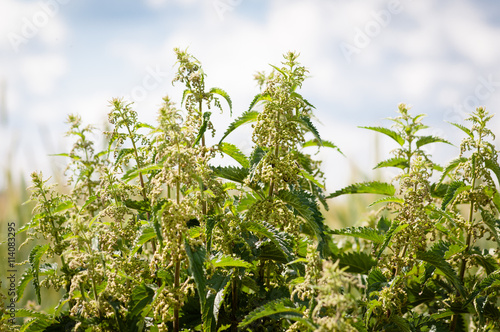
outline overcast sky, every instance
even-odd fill
[[[269,64],[279,64],[284,53],[292,49],[301,53],[300,60],[310,71],[301,93],[317,108],[318,128],[323,137],[337,144],[346,156],[330,151],[321,152],[328,181],[328,190],[333,191],[351,182],[351,166],[355,165],[367,176],[373,176],[371,169],[376,163],[375,134],[357,127],[391,124],[385,118],[395,116],[398,103],[412,104],[412,114],[427,113],[426,123],[433,127],[430,133],[440,135],[459,145],[461,134],[446,121],[463,123],[464,114],[477,106],[484,106],[493,113],[500,110],[500,5],[497,1],[447,0],[440,1],[382,0],[359,1],[355,0],[134,0],[50,0],[34,1],[0,0],[0,93],[4,91],[4,106],[0,111],[0,166],[16,165],[15,169],[27,174],[37,168],[50,173],[50,159],[63,168],[64,160],[46,155],[67,151],[70,142],[64,138],[66,114],[79,112],[86,123],[103,124],[109,111],[108,102],[111,98],[127,96],[133,101],[143,121],[154,122],[162,96],[168,94],[180,102],[180,87],[172,87],[175,60],[173,47],[187,48],[201,61],[208,76],[208,86],[217,86],[227,91],[233,100],[233,117],[242,114],[258,90],[252,75],[257,71],[269,70]],[[458,149],[446,146],[437,146],[430,151],[443,164],[458,153]],[[248,134],[234,135],[228,138],[245,150],[251,145]],[[219,138],[230,121],[227,113],[216,117]],[[383,154],[395,147],[391,141],[380,136],[378,143]],[[500,129],[498,115],[491,129]]]

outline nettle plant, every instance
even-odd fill
[[[19,328],[23,331],[427,331],[486,331],[500,328],[497,292],[500,286],[499,253],[493,249],[493,241],[500,242],[500,196],[493,176],[500,177],[497,155],[486,125],[490,117],[481,107],[471,116],[472,128],[456,124],[467,136],[462,144],[459,157],[443,169],[433,163],[422,147],[445,140],[431,136],[419,136],[422,115],[412,117],[402,104],[394,128],[366,127],[392,137],[399,145],[394,156],[376,167],[399,167],[402,173],[391,183],[371,182],[352,185],[327,196],[319,161],[306,152],[323,147],[338,149],[333,143],[322,140],[312,121],[314,108],[299,92],[308,71],[297,62],[297,53],[287,53],[281,66],[272,66],[272,73],[255,75],[260,89],[247,110],[231,123],[217,144],[207,145],[206,134],[215,133],[210,110],[233,106],[227,93],[219,88],[205,88],[206,76],[199,61],[186,52],[176,49],[178,69],[174,82],[185,87],[179,110],[168,97],[164,97],[155,126],[140,122],[131,104],[118,98],[111,101],[110,130],[103,135],[109,144],[101,152],[92,139],[97,129],[83,126],[78,116],[68,116],[69,135],[75,138],[74,148],[65,155],[70,161],[67,171],[71,192],[64,196],[39,173],[33,173],[32,199],[36,205],[31,222],[20,230],[36,241],[17,289],[20,300],[29,284],[33,285],[38,302],[42,304],[41,287],[54,288],[61,296],[58,306],[47,311],[19,308],[16,317],[28,317]],[[328,209],[327,199],[356,192],[386,195],[374,203],[383,205],[365,225],[333,231],[325,225],[320,206]],[[253,151],[247,156],[237,146],[226,141],[241,125],[252,124]],[[233,158],[233,166],[214,166],[214,157],[220,154]],[[430,183],[433,172],[441,172],[438,183]]]
[[[493,178],[500,181],[500,168],[498,164],[497,152],[492,142],[494,135],[486,126],[491,117],[484,108],[477,108],[467,120],[471,127],[455,124],[466,136],[461,144],[459,157],[450,162],[444,169],[433,163],[423,147],[432,143],[450,143],[438,137],[417,134],[428,127],[420,123],[423,115],[411,116],[406,106],[401,103],[393,128],[373,127],[363,127],[386,135],[398,143],[399,147],[394,152],[394,157],[379,163],[375,168],[394,167],[401,169],[401,173],[390,183],[374,182],[355,184],[336,192],[329,197],[357,193],[371,193],[385,195],[371,205],[384,204],[378,211],[378,218],[373,218],[364,226],[335,230],[333,234],[344,235],[357,239],[348,254],[357,256],[364,290],[362,321],[362,331],[497,331],[500,327],[500,264],[498,248],[500,244],[499,230],[500,194]],[[437,183],[430,182],[433,172],[440,172]],[[347,263],[347,272],[354,267]]]

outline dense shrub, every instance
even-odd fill
[[[30,282],[34,287],[39,304],[43,300],[40,289],[46,287],[64,290],[60,302],[52,314],[20,308],[17,317],[33,317],[21,326],[26,331],[324,331],[496,331],[500,328],[499,296],[500,279],[498,250],[500,197],[497,185],[500,173],[492,132],[486,127],[491,116],[480,107],[468,119],[470,126],[453,124],[465,133],[459,156],[443,168],[433,163],[423,147],[429,144],[449,142],[438,137],[421,135],[423,115],[412,116],[405,105],[400,105],[392,128],[365,127],[391,137],[397,144],[393,156],[375,167],[397,167],[401,173],[389,183],[377,182],[357,183],[326,196],[319,162],[306,152],[308,147],[337,148],[333,143],[322,140],[312,121],[314,107],[298,92],[308,71],[297,62],[297,53],[286,53],[281,67],[273,66],[272,73],[256,75],[261,89],[246,111],[230,124],[219,143],[209,147],[204,137],[212,130],[211,109],[231,107],[231,101],[225,90],[205,87],[205,74],[199,61],[184,51],[177,50],[178,70],[174,82],[185,87],[180,110],[165,96],[155,126],[141,122],[131,104],[117,98],[111,102],[110,131],[105,133],[109,148],[99,152],[89,138],[95,129],[83,126],[78,115],[68,116],[69,134],[75,138],[74,148],[66,155],[70,161],[67,171],[71,192],[67,196],[56,191],[40,173],[33,173],[32,200],[37,203],[30,223],[20,230],[36,241],[18,288],[19,299]],[[380,207],[364,225],[353,219],[353,227],[331,230],[325,224],[319,205],[327,209],[327,199],[356,192],[383,195],[372,204]],[[252,122],[254,150],[247,156],[226,139],[241,126]],[[212,159],[218,154],[231,156],[236,166],[215,166]],[[438,182],[431,183],[432,175],[438,173]]]

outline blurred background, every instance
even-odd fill
[[[208,76],[208,87],[216,86],[226,90],[233,100],[233,119],[245,111],[258,89],[253,77],[256,71],[270,71],[270,64],[280,64],[283,53],[292,50],[302,53],[299,61],[309,69],[309,76],[302,88],[302,95],[316,106],[317,126],[323,138],[338,144],[346,157],[328,149],[319,153],[327,179],[327,191],[332,192],[355,181],[392,177],[391,171],[377,173],[372,170],[381,155],[384,159],[395,146],[392,141],[357,126],[390,125],[386,118],[395,116],[398,103],[413,104],[412,114],[424,113],[428,115],[424,122],[430,126],[428,134],[443,136],[458,147],[462,137],[459,131],[446,122],[463,123],[468,113],[478,106],[485,106],[492,114],[500,109],[500,3],[486,0],[373,0],[369,1],[351,0],[107,0],[42,0],[38,1],[0,0],[0,206],[1,242],[5,240],[5,221],[15,221],[19,227],[29,219],[32,205],[20,205],[30,197],[26,189],[31,171],[39,170],[57,182],[63,183],[64,158],[50,155],[69,151],[72,142],[64,138],[66,114],[77,113],[83,117],[84,123],[104,127],[111,97],[123,97],[132,101],[142,121],[154,123],[161,98],[167,94],[180,103],[181,87],[172,87],[175,61],[173,47],[186,48],[201,61]],[[351,223],[368,203],[358,199],[342,202],[329,215],[329,224]],[[458,154],[458,148],[444,145],[430,146],[435,162],[443,164]],[[251,144],[249,132],[227,138],[247,152]],[[216,116],[217,142],[231,120],[226,112]],[[498,130],[500,117],[496,116],[490,129]],[[27,258],[26,253],[20,252],[18,261]]]

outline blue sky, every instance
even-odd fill
[[[309,69],[310,75],[301,92],[317,109],[318,127],[324,138],[335,142],[345,152],[345,158],[331,151],[320,152],[328,180],[328,190],[333,191],[349,183],[353,165],[369,177],[376,162],[375,134],[357,127],[390,124],[383,119],[394,116],[398,104],[402,102],[412,105],[412,113],[427,113],[426,121],[432,128],[429,133],[443,136],[458,145],[462,136],[447,121],[462,123],[466,113],[477,106],[485,106],[493,113],[500,109],[500,4],[494,1],[450,0],[439,1],[385,0],[362,1],[332,0],[173,0],[111,1],[55,0],[28,1],[0,0],[0,82],[4,83],[7,121],[0,124],[0,168],[14,163],[21,173],[39,169],[48,174],[53,166],[64,169],[64,161],[46,155],[67,151],[71,142],[64,138],[66,113],[80,113],[86,123],[103,125],[108,111],[108,101],[114,97],[129,96],[144,121],[153,122],[162,96],[168,94],[180,102],[180,88],[171,85],[174,72],[174,47],[187,48],[203,63],[210,85],[224,88],[233,98],[234,116],[241,114],[258,91],[252,75],[257,71],[270,69],[269,64],[279,64],[283,53],[293,49],[301,53],[300,61]],[[435,146],[430,152],[443,164],[459,152],[455,147]],[[249,133],[229,137],[243,149],[250,149]],[[216,117],[220,137],[230,120],[224,113]],[[382,136],[378,141],[382,155],[396,147]],[[491,129],[500,129],[497,115]]]

